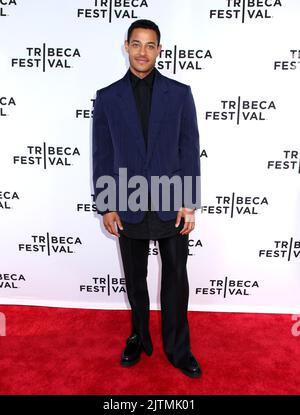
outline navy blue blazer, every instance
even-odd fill
[[[192,204],[196,202],[196,206],[190,206],[182,200],[182,206],[200,208],[200,202],[200,191],[199,187],[200,179],[200,161],[199,138],[196,110],[190,86],[167,77],[154,68],[156,72],[153,87],[151,107],[149,118],[148,144],[146,148],[141,125],[129,76],[129,68],[123,78],[97,91],[93,114],[93,136],[92,145],[94,194],[97,202],[97,196],[104,189],[95,187],[97,180],[100,176],[107,175],[114,177],[116,182],[116,209],[121,219],[130,223],[139,223],[144,217],[146,211],[119,210],[119,167],[127,168],[127,176],[128,180],[135,175],[143,176],[147,180],[149,191],[151,191],[151,176],[161,176],[165,175],[170,178],[175,175],[179,175],[183,181],[184,176],[192,176],[190,189],[193,196]],[[161,220],[170,220],[176,218],[177,210],[172,208],[174,197],[171,185],[170,199],[171,210],[167,211],[163,209],[161,202],[157,208],[157,214]],[[128,189],[128,197],[136,188]],[[184,197],[184,185],[181,192]],[[105,213],[97,207],[98,212]]]

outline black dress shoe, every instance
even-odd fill
[[[184,366],[179,369],[186,375],[192,378],[196,378],[201,376],[202,372],[202,371],[196,359],[191,352],[188,361],[188,363]]]
[[[140,355],[142,351],[143,347],[141,340],[138,334],[133,334],[128,338],[126,342],[127,344],[121,355],[121,365],[127,367],[127,366],[131,366],[138,362],[140,359]]]

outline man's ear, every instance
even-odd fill
[[[129,45],[127,40],[125,40],[124,45],[126,52],[128,52],[128,49]]]

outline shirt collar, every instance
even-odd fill
[[[139,84],[138,83],[142,81],[146,83],[148,87],[152,88],[155,76],[156,68],[154,67],[152,71],[144,78],[142,79],[138,77],[129,69],[130,77],[133,87],[135,87]]]

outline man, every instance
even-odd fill
[[[164,76],[154,67],[161,50],[159,27],[151,21],[142,19],[135,21],[129,26],[125,48],[129,56],[130,67],[124,77],[110,85],[97,91],[93,119],[93,178],[97,209],[103,216],[104,227],[110,233],[118,237],[124,270],[127,293],[132,312],[132,331],[126,342],[126,346],[122,353],[121,362],[122,366],[130,366],[138,362],[142,351],[150,356],[154,352],[149,329],[149,298],[147,286],[147,273],[149,240],[158,240],[162,264],[161,301],[162,333],[164,350],[170,363],[181,370],[185,375],[198,378],[201,374],[200,367],[190,348],[190,338],[187,314],[189,287],[186,266],[188,254],[188,235],[195,227],[195,208],[201,207],[193,202],[199,190],[200,167],[199,140],[196,111],[190,86]],[[148,185],[148,203],[146,209],[120,208],[119,190],[123,179],[121,169],[126,169],[126,178],[143,177]],[[164,209],[160,200],[152,196],[152,178],[164,175],[170,178],[177,176],[182,179],[181,206],[174,207],[178,191],[170,192],[169,200],[172,206]],[[116,185],[107,197],[116,196],[117,203],[106,209],[103,203],[104,186],[100,179],[109,176],[115,179]],[[192,204],[184,198],[185,187],[192,197]],[[184,183],[185,177],[191,177],[190,185]],[[134,195],[131,188],[127,200]],[[159,197],[166,193],[160,190]]]

